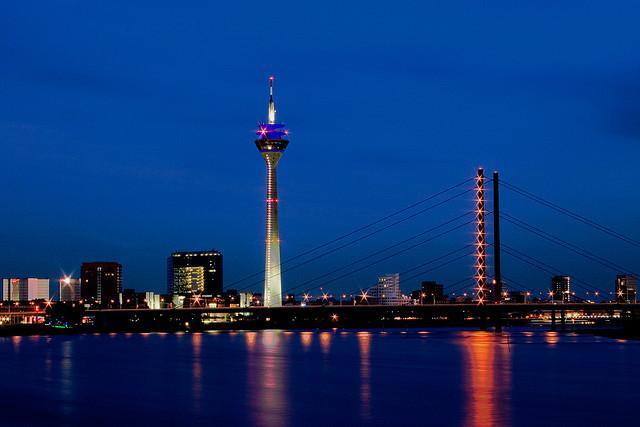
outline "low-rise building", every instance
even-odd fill
[[[387,274],[378,278],[378,284],[372,287],[368,291],[368,296],[372,303],[383,305],[401,305],[407,302],[406,301],[402,294],[400,286],[400,276],[399,272],[394,274]]]
[[[49,286],[50,280],[41,278],[8,278],[3,279],[2,290],[2,299],[5,301],[21,301],[44,300],[49,298]]]

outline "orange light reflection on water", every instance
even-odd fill
[[[467,392],[465,426],[478,427],[501,426],[505,427],[511,424],[510,414],[511,384],[511,360],[510,345],[507,337],[487,332],[472,332],[463,334],[460,344],[464,348],[465,376],[465,388]]]
[[[549,346],[553,347],[558,343],[559,339],[559,337],[558,332],[553,331],[549,331],[544,334],[545,340],[545,341]]]
[[[371,418],[371,408],[370,404],[371,398],[370,371],[370,358],[371,338],[371,334],[367,332],[360,332],[357,334],[360,354],[360,392],[361,416],[365,421],[369,421]]]
[[[326,332],[321,332],[319,335],[319,339],[322,352],[326,355],[328,354],[330,350],[332,337],[332,333],[328,332],[324,331]]]
[[[313,340],[313,332],[306,331],[308,332],[300,332],[300,338],[301,344],[304,350],[307,351],[309,350],[312,344]]]

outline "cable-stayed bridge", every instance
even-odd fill
[[[618,240],[621,250],[629,246],[640,248],[640,241],[587,217],[559,205],[521,187],[499,178],[496,172],[491,179],[485,179],[483,170],[479,168],[476,177],[459,182],[377,219],[283,260],[280,274],[286,277],[287,273],[332,256],[384,232],[392,230],[409,221],[427,217],[436,210],[441,210],[455,201],[473,196],[473,201],[466,212],[452,216],[404,239],[339,263],[335,263],[320,274],[295,282],[285,282],[283,293],[308,301],[312,297],[330,296],[324,289],[339,287],[345,279],[364,271],[374,271],[381,264],[414,253],[430,243],[431,248],[457,231],[473,232],[473,238],[458,248],[446,250],[399,272],[404,283],[457,263],[468,274],[446,285],[448,295],[457,295],[465,291],[478,304],[501,303],[505,290],[528,292],[532,300],[548,298],[547,291],[540,290],[540,283],[528,283],[524,280],[502,275],[503,253],[511,264],[516,263],[546,275],[550,284],[551,276],[571,276],[572,291],[569,300],[597,302],[612,295],[613,279],[610,287],[592,283],[558,262],[546,260],[544,255],[522,247],[500,242],[500,222],[505,223],[533,238],[553,245],[612,273],[612,277],[623,275],[637,276],[634,270],[552,232],[526,218],[516,216],[500,207],[499,193],[506,191],[591,229],[595,233],[600,233]],[[257,289],[263,281],[264,271],[257,271],[225,285],[226,289],[236,289],[240,292]],[[356,289],[344,289],[336,295],[363,296],[374,284],[360,286]],[[486,195],[490,189],[492,200],[487,200]]]
[[[475,177],[463,180],[367,223],[361,225],[283,260],[278,274],[283,276],[284,307],[223,307],[209,302],[201,296],[194,296],[186,307],[178,310],[155,310],[142,316],[157,322],[163,315],[170,324],[184,322],[199,324],[203,321],[255,319],[263,323],[273,322],[286,325],[320,322],[358,324],[365,321],[400,320],[414,319],[429,322],[436,320],[491,319],[498,322],[508,319],[536,318],[541,312],[554,325],[557,312],[562,324],[568,311],[580,311],[585,319],[636,318],[635,289],[632,296],[615,295],[610,288],[593,283],[578,272],[569,274],[560,257],[550,260],[547,256],[525,247],[518,247],[501,229],[501,223],[589,262],[591,266],[609,271],[614,278],[617,274],[632,278],[639,276],[631,267],[622,265],[609,254],[603,254],[550,231],[530,218],[519,216],[501,208],[500,193],[505,193],[541,207],[617,241],[621,248],[640,248],[640,241],[591,218],[562,206],[522,187],[501,179],[496,171],[490,179],[479,168]],[[428,304],[429,300],[412,301],[407,299],[393,306],[378,304],[370,298],[369,291],[378,284],[366,284],[349,290],[343,285],[347,279],[363,272],[375,272],[381,264],[400,259],[429,245],[432,250],[436,243],[445,241],[456,232],[465,234],[469,240],[455,249],[448,248],[399,272],[404,284],[448,267],[464,273],[458,279],[446,284],[445,292],[450,298],[449,303]],[[411,221],[430,217],[436,212],[459,200],[469,201],[467,209],[443,220],[431,221],[428,227],[405,238],[352,257],[342,256],[346,250]],[[288,273],[333,256],[340,260],[318,273],[292,283],[285,280]],[[241,292],[256,290],[263,283],[265,273],[263,269],[237,279],[224,286]],[[561,295],[555,294],[553,288],[541,289],[539,283],[530,281],[534,271],[540,273],[550,285],[552,276],[571,277]],[[135,315],[141,315],[142,310],[90,310],[90,314],[107,319],[118,317],[125,321]],[[511,273],[516,262],[527,269],[527,279],[514,278]],[[513,304],[504,298],[514,291],[526,296],[522,304]],[[286,297],[302,301],[299,305],[287,305]],[[508,275],[502,274],[503,264],[507,267]],[[342,290],[336,293],[328,292],[329,288]]]

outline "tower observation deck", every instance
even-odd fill
[[[265,307],[278,307],[282,305],[282,287],[280,257],[280,246],[278,216],[277,167],[279,161],[289,142],[286,138],[288,134],[284,124],[276,123],[276,113],[273,95],[273,77],[269,77],[270,91],[268,120],[267,124],[260,121],[255,144],[265,160],[267,173],[266,182],[266,218],[264,291],[263,298]]]

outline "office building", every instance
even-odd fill
[[[59,300],[64,302],[68,302],[79,301],[81,298],[81,284],[79,279],[68,276],[59,279]]]
[[[188,296],[195,295],[218,296],[222,294],[223,290],[223,260],[221,251],[213,250],[207,251],[175,252],[167,259],[167,288],[170,295],[177,295]]]
[[[113,304],[119,300],[119,296],[122,291],[122,265],[116,262],[88,262],[81,265],[81,297],[88,302],[94,302],[100,304]]]
[[[637,277],[632,275],[616,275],[615,290],[616,302],[623,303],[635,303],[637,298]]]
[[[378,278],[378,284],[369,289],[368,296],[372,303],[383,305],[400,305],[406,302],[402,294],[400,287],[400,277],[399,273],[383,275]]]
[[[551,290],[550,294],[552,301],[557,302],[561,302],[566,303],[571,301],[570,276],[553,276],[551,283]]]
[[[265,265],[264,288],[264,307],[276,307],[281,306],[283,297],[280,258],[280,247],[278,213],[277,166],[281,157],[289,143],[287,138],[288,133],[283,124],[276,122],[276,111],[273,96],[273,77],[270,77],[270,93],[267,123],[259,123],[259,128],[257,132],[258,138],[255,143],[266,163],[266,212],[265,227],[266,231],[265,242]]]
[[[411,297],[416,303],[423,304],[427,304],[446,303],[448,298],[444,295],[443,289],[444,289],[443,285],[438,283],[434,281],[423,281],[421,284],[421,289],[416,291],[412,291]]]
[[[9,278],[3,279],[2,290],[2,299],[5,301],[20,301],[43,300],[49,298],[49,279],[33,278]]]

